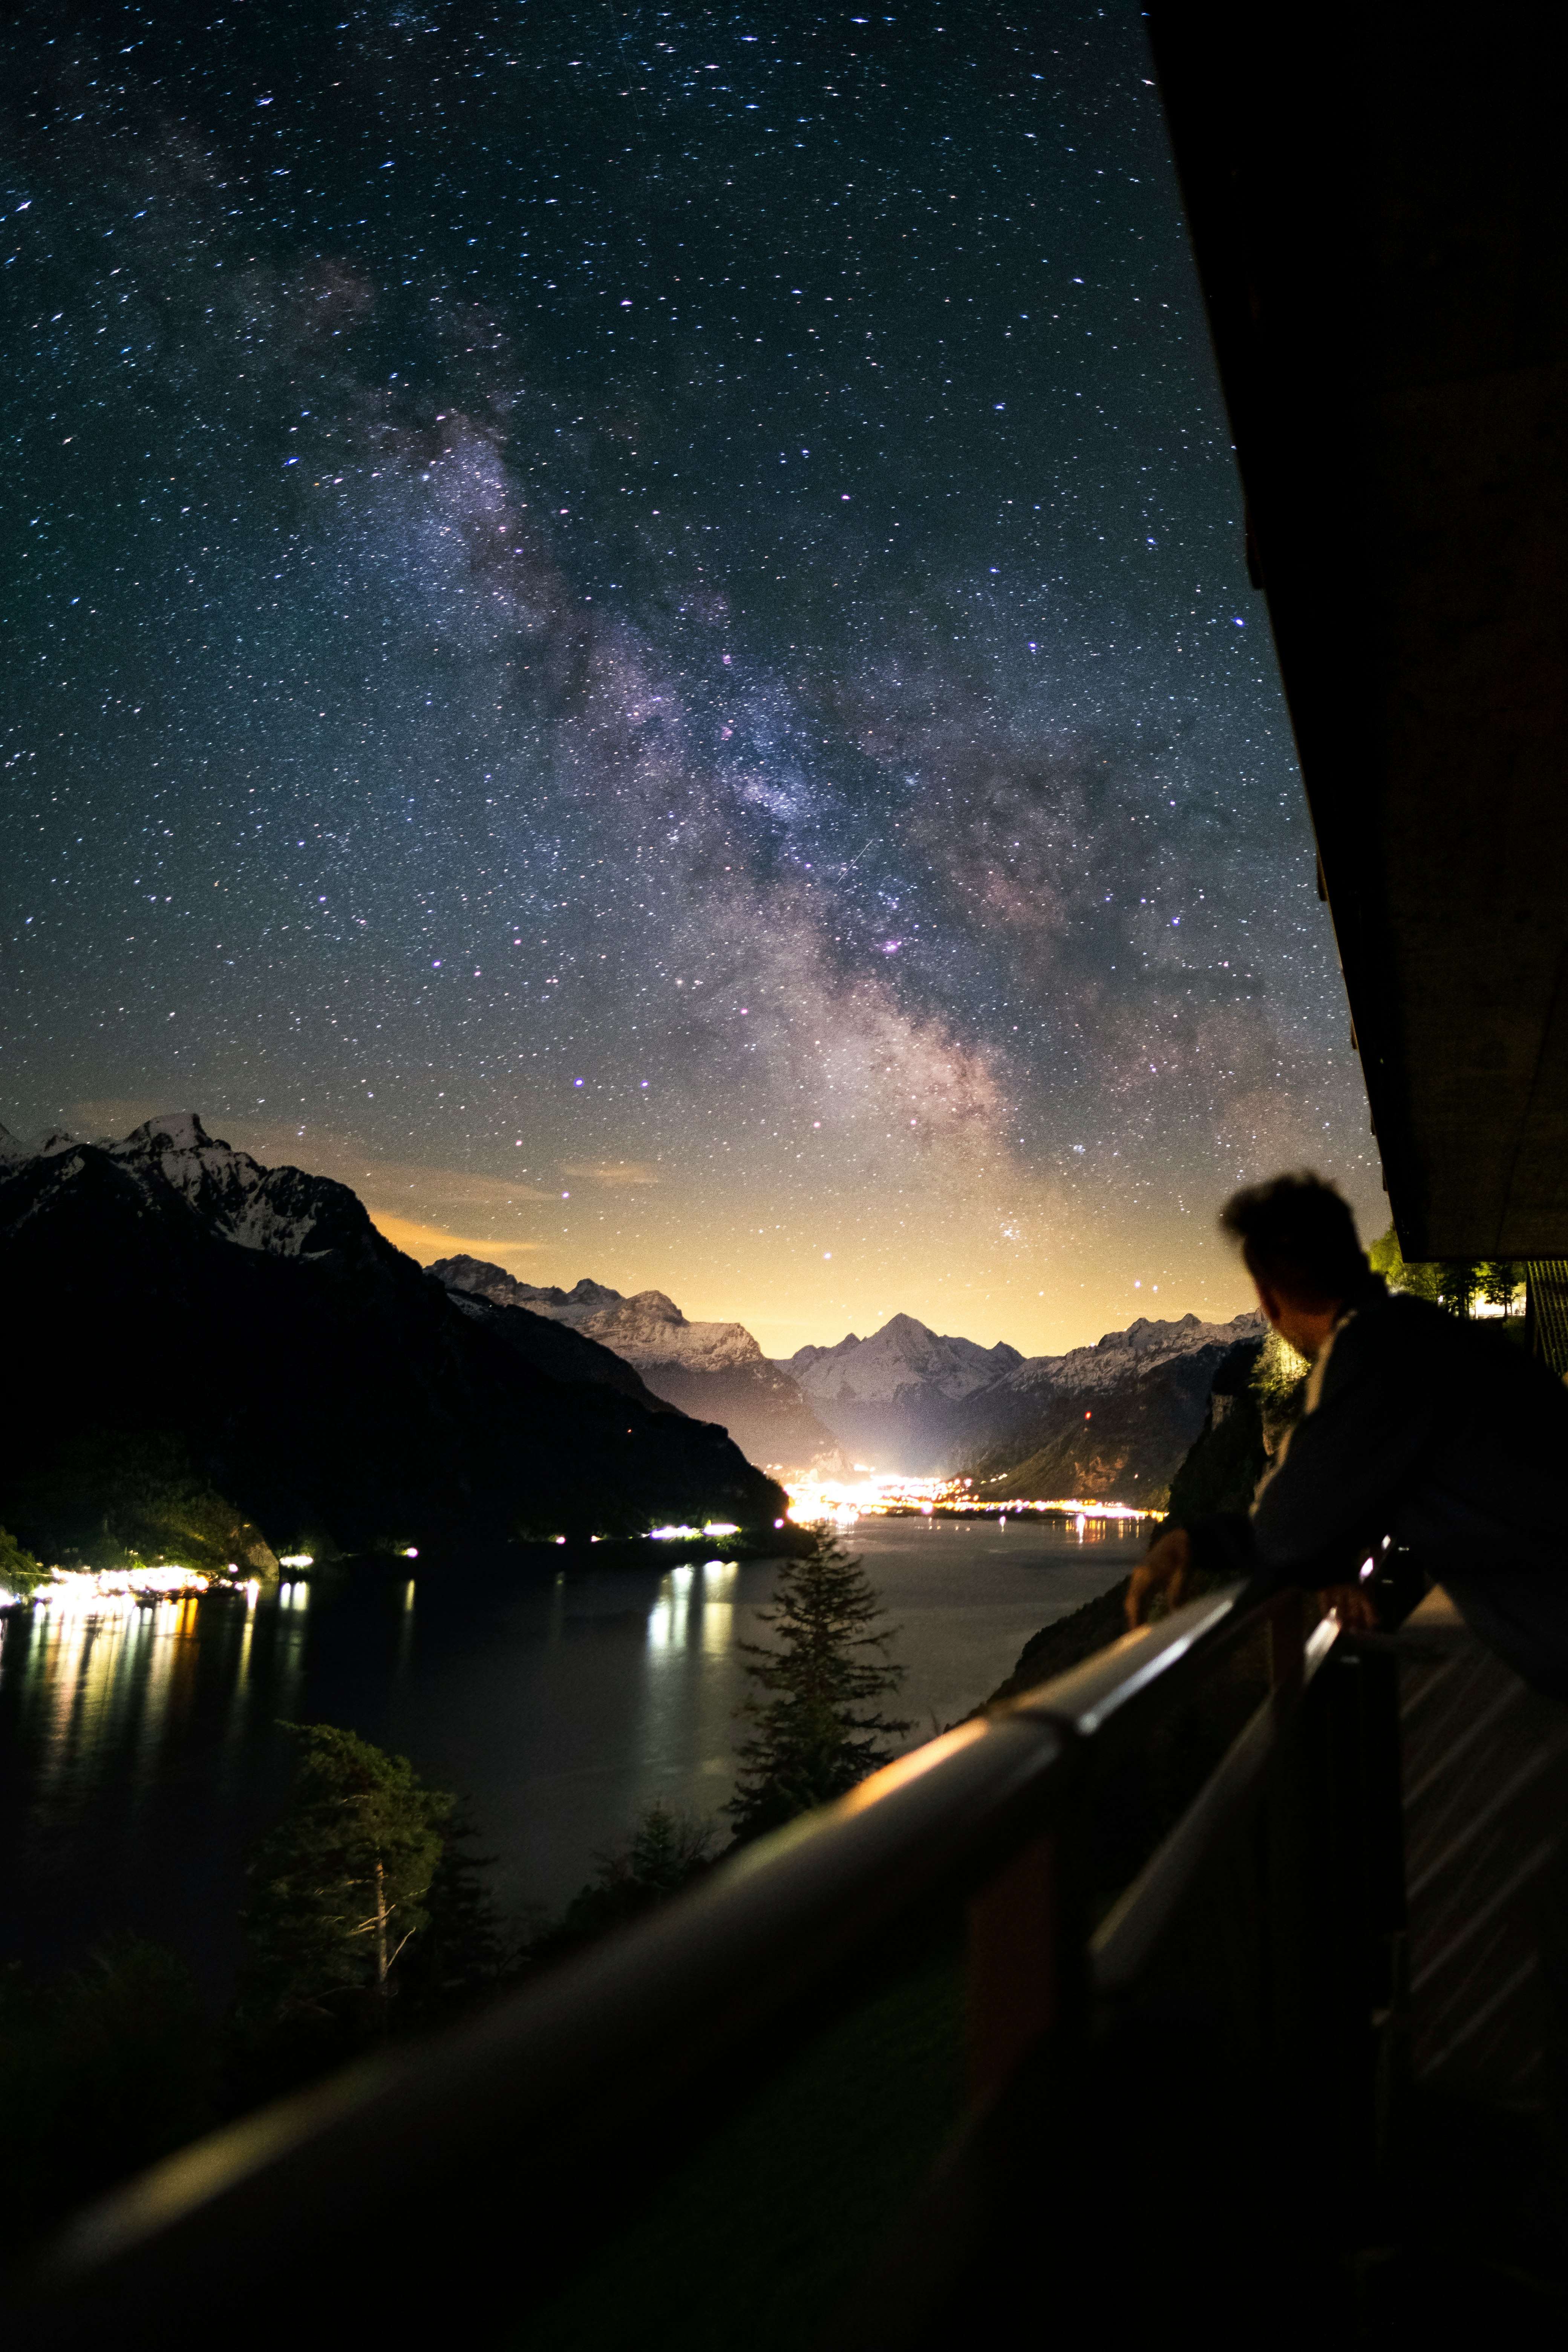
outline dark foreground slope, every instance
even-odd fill
[[[1150,1531],[1152,1542],[1166,1526],[1187,1524],[1208,1517],[1247,1512],[1267,1464],[1300,1405],[1303,1382],[1259,1387],[1259,1368],[1265,1344],[1261,1339],[1245,1339],[1226,1350],[1215,1370],[1202,1426],[1172,1480],[1169,1512],[1162,1526]],[[1124,1633],[1128,1579],[1123,1580],[1035,1634],[1026,1645],[1012,1673],[983,1705],[991,1708],[1075,1667]],[[1184,1597],[1194,1598],[1227,1579],[1229,1570],[1195,1569],[1189,1576]]]
[[[1163,1510],[1173,1477],[1204,1423],[1210,1383],[1236,1344],[1254,1339],[1260,1328],[1257,1316],[1237,1317],[1227,1325],[1205,1325],[1190,1315],[1174,1323],[1143,1320],[1063,1357],[1030,1359],[992,1388],[969,1401],[964,1410],[971,1443],[959,1448],[959,1461],[982,1495],[1113,1500]]]
[[[90,1540],[116,1508],[116,1490],[153,1461],[211,1486],[278,1549],[363,1550],[386,1542],[496,1544],[519,1537],[639,1531],[657,1520],[716,1517],[770,1526],[784,1499],[717,1429],[648,1406],[598,1381],[551,1378],[495,1330],[472,1322],[417,1265],[385,1243],[347,1188],[290,1170],[268,1171],[213,1142],[192,1119],[153,1124],[118,1147],[80,1146],[19,1161],[0,1183],[0,1294],[5,1300],[10,1400],[0,1430],[0,1520],[46,1556]]]

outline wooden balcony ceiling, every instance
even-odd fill
[[[1279,8],[1153,0],[1150,27],[1247,499],[1255,577],[1268,599],[1393,1208],[1407,1256],[1568,1257],[1568,211],[1560,108],[1565,21],[1560,12]]]

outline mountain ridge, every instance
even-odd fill
[[[365,1550],[399,1536],[471,1546],[563,1532],[633,1533],[654,1522],[713,1517],[765,1526],[783,1514],[783,1495],[717,1430],[630,1389],[639,1376],[588,1338],[514,1309],[504,1331],[468,1312],[379,1233],[350,1188],[294,1168],[266,1169],[184,1115],[148,1121],[117,1144],[52,1136],[39,1151],[0,1131],[0,1269],[15,1358],[28,1369],[0,1435],[0,1517],[34,1550],[109,1535],[125,1499],[91,1465],[160,1462],[229,1500],[275,1549]]]
[[[468,1258],[440,1261],[430,1271],[493,1301],[518,1301],[611,1349],[637,1367],[656,1396],[723,1423],[752,1459],[787,1474],[846,1475],[858,1464],[905,1475],[967,1475],[985,1488],[1162,1506],[1176,1468],[1202,1423],[1210,1377],[1228,1349],[1263,1334],[1256,1312],[1212,1324],[1191,1313],[1169,1320],[1138,1317],[1130,1326],[1056,1356],[1026,1357],[1013,1346],[940,1334],[901,1311],[864,1339],[852,1330],[833,1346],[811,1343],[771,1363],[740,1323],[690,1323],[665,1293],[651,1289],[628,1296],[584,1276],[570,1289],[523,1285],[500,1268]],[[789,1393],[756,1393],[768,1371],[790,1383]]]
[[[971,1399],[953,1429],[953,1467],[973,1478],[977,1490],[1126,1502],[1148,1508],[1164,1508],[1173,1478],[1202,1429],[1214,1374],[1238,1344],[1260,1340],[1266,1326],[1254,1311],[1238,1315],[1224,1324],[1206,1324],[1194,1315],[1159,1323],[1142,1317],[1123,1331],[1107,1333],[1094,1345],[1024,1361],[992,1389]]]
[[[813,1410],[792,1376],[766,1358],[754,1337],[739,1322],[689,1321],[666,1294],[654,1288],[627,1296],[584,1277],[570,1290],[523,1284],[491,1264],[464,1256],[437,1261],[429,1269],[455,1296],[483,1299],[497,1307],[523,1308],[607,1349],[634,1368],[653,1395],[679,1411],[723,1426],[750,1460],[783,1475],[832,1474],[848,1469],[832,1433]]]
[[[1139,1317],[1130,1327],[1059,1355],[1027,1358],[1004,1341],[992,1346],[932,1332],[914,1317],[900,1313],[864,1340],[852,1332],[834,1347],[807,1346],[784,1360],[821,1418],[861,1460],[908,1475],[970,1475],[985,1486],[1012,1475],[1068,1482],[1034,1486],[1035,1493],[1106,1496],[1115,1482],[1160,1497],[1201,1423],[1207,1370],[1238,1339],[1257,1337],[1264,1328],[1256,1314],[1213,1326],[1192,1314],[1166,1322]],[[1099,1412],[1105,1446],[1066,1443]],[[1104,1415],[1110,1399],[1117,1398],[1115,1443]]]

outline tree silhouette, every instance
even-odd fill
[[[1521,1277],[1520,1266],[1511,1261],[1489,1261],[1482,1264],[1483,1295],[1488,1304],[1500,1308],[1504,1315],[1512,1315],[1516,1292]]]
[[[242,2045],[289,2047],[289,2071],[310,2065],[387,2029],[395,1986],[394,1969],[408,1941],[429,1923],[428,1895],[440,1862],[456,1798],[424,1786],[406,1759],[384,1752],[337,1726],[288,1725],[300,1745],[285,1811],[252,1851],[249,1895],[241,1915],[247,1949],[236,2007],[236,2028]]]
[[[528,1947],[530,1964],[554,1960],[590,1944],[605,1934],[646,1917],[710,1871],[720,1831],[713,1822],[674,1811],[658,1801],[639,1816],[624,1845],[596,1855],[595,1875],[571,1900],[561,1917],[540,1933]]]
[[[735,1818],[738,1842],[752,1838],[844,1793],[889,1758],[889,1739],[909,1728],[909,1722],[879,1714],[872,1703],[900,1687],[905,1672],[886,1655],[895,1629],[875,1630],[882,1611],[874,1588],[835,1536],[819,1533],[809,1552],[784,1563],[772,1608],[761,1619],[778,1637],[777,1646],[742,1642],[743,1666],[758,1691],[742,1710],[756,1728],[738,1748],[738,1788],[727,1809]]]

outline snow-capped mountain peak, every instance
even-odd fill
[[[272,1255],[311,1255],[374,1244],[374,1229],[358,1198],[343,1184],[287,1166],[271,1170],[207,1132],[196,1113],[182,1112],[150,1118],[120,1141],[89,1144],[60,1129],[30,1148],[0,1129],[0,1168],[8,1177],[42,1160],[57,1163],[53,1181],[69,1183],[100,1154],[151,1200],[172,1192],[182,1198],[217,1238]]]
[[[890,1403],[904,1391],[918,1389],[952,1401],[994,1383],[1023,1360],[1018,1351],[1000,1341],[989,1349],[967,1339],[935,1334],[915,1318],[900,1312],[866,1340],[850,1334],[832,1349],[803,1348],[785,1365],[814,1399],[862,1403]]]
[[[484,1297],[498,1305],[515,1305],[582,1331],[638,1368],[677,1366],[694,1370],[719,1370],[765,1360],[754,1338],[740,1323],[690,1322],[667,1295],[653,1288],[630,1297],[584,1277],[569,1291],[554,1286],[535,1286],[518,1281],[499,1267],[468,1256],[436,1261],[429,1269],[447,1288]]]
[[[690,1322],[664,1293],[649,1289],[592,1315],[583,1325],[584,1331],[637,1366],[679,1365],[689,1370],[720,1370],[765,1360],[754,1337],[737,1322]]]
[[[484,1298],[496,1305],[521,1307],[534,1314],[581,1330],[592,1317],[624,1304],[624,1294],[584,1277],[570,1291],[555,1286],[533,1286],[518,1280],[498,1265],[463,1255],[433,1262],[427,1268],[449,1290]]]
[[[520,1283],[499,1267],[467,1256],[438,1261],[428,1269],[456,1296],[484,1299],[498,1307],[525,1307],[533,1315],[568,1325],[634,1367],[657,1397],[700,1420],[721,1423],[754,1462],[843,1475],[848,1465],[836,1452],[831,1434],[806,1404],[795,1381],[766,1359],[753,1336],[738,1322],[689,1321],[667,1294],[652,1288],[629,1297],[584,1277],[570,1290]]]
[[[1142,1317],[1125,1329],[1104,1334],[1096,1344],[1075,1349],[1060,1356],[1023,1359],[1005,1379],[1005,1387],[1018,1391],[1069,1390],[1089,1393],[1120,1384],[1133,1367],[1152,1366],[1217,1345],[1228,1346],[1264,1335],[1263,1319],[1254,1311],[1241,1314],[1224,1324],[1205,1323],[1191,1312],[1177,1320],[1154,1321]]]

